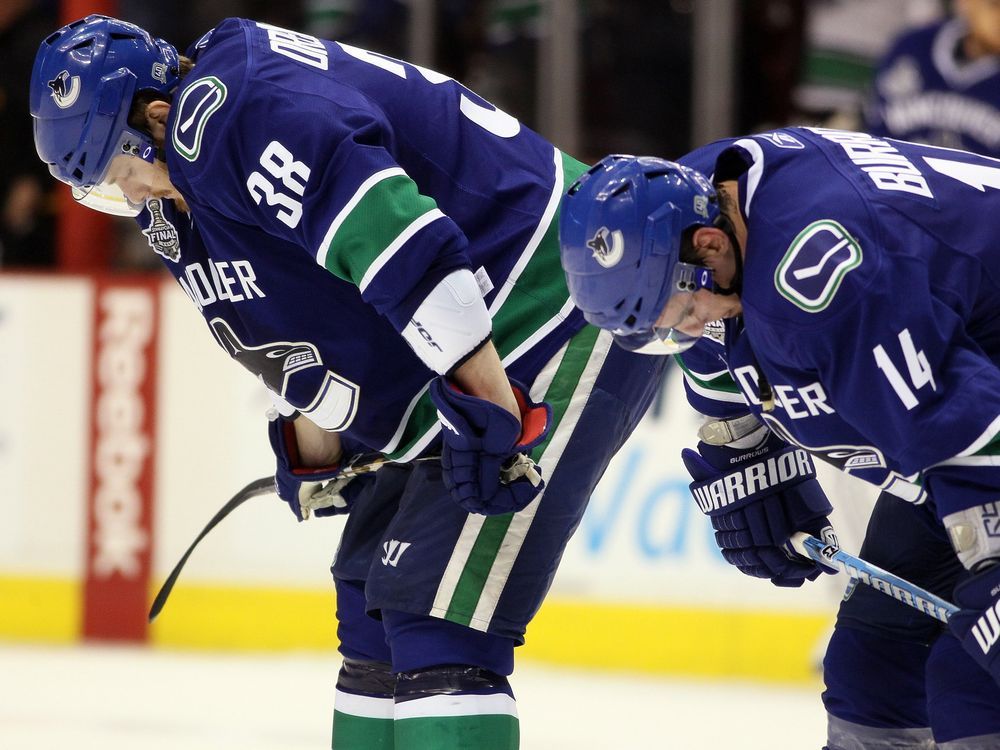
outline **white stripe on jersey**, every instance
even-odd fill
[[[540,503],[544,501],[545,489],[524,509],[514,514],[493,562],[469,625],[474,629],[487,631],[512,569],[533,521]],[[613,343],[613,338],[609,331],[601,331],[595,343],[584,371],[576,385],[568,406],[539,460],[539,465],[544,476],[552,477],[565,448],[575,430],[580,417],[589,400],[596,382]]]
[[[994,440],[1000,432],[1000,416],[997,416],[991,423],[984,432],[968,447],[957,455],[957,457],[969,456],[978,452],[988,444]]]
[[[406,172],[401,167],[393,167],[374,173],[363,182],[355,193],[334,219],[324,236],[323,240],[315,255],[317,263],[321,266],[326,267],[326,261],[330,246],[337,231],[356,206],[373,187],[380,182],[395,176],[406,176]]]
[[[418,231],[434,221],[446,216],[439,208],[434,208],[413,220],[379,255],[370,265],[363,276],[359,284],[359,289],[363,293],[367,287],[378,273],[394,256]]]
[[[700,396],[711,400],[732,403],[747,404],[746,400],[741,392],[730,392],[712,389],[701,385],[693,378],[689,374],[685,372],[684,377],[686,383],[694,393]]]
[[[553,155],[555,171],[553,188],[547,205],[536,229],[518,260],[495,297],[489,309],[490,316],[494,317],[513,289],[517,280],[530,261],[548,229],[556,211],[563,193],[564,177],[561,152],[553,147]]]
[[[753,163],[747,172],[747,195],[745,196],[744,213],[747,217],[750,213],[750,206],[761,177],[764,165],[764,155],[763,150],[759,143],[751,139],[741,139],[736,141],[733,145],[742,147],[752,155]]]
[[[505,368],[514,362],[531,348],[565,321],[574,308],[574,304],[572,299],[568,299],[558,313],[541,326],[530,336],[502,360],[502,364]]]

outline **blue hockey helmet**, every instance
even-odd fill
[[[176,48],[135,25],[102,15],[91,15],[57,30],[42,42],[35,59],[30,86],[30,111],[33,118],[36,150],[54,177],[74,187],[74,197],[93,208],[116,214],[135,215],[137,208],[129,205],[115,185],[103,184],[115,156],[136,157],[150,163],[155,159],[156,149],[149,134],[130,127],[127,122],[134,95],[148,89],[168,97],[179,84],[179,60]]]
[[[669,299],[671,307],[684,311],[694,292],[702,288],[712,289],[712,272],[705,267],[679,261],[683,233],[692,226],[713,226],[720,214],[715,190],[704,175],[685,166],[659,158],[610,155],[599,162],[573,184],[562,199],[559,229],[561,259],[572,300],[590,323],[613,332],[618,343],[628,349],[650,353],[667,354],[681,352],[698,340],[664,324],[662,316]]]

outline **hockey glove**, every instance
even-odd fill
[[[268,428],[269,440],[277,461],[275,476],[275,488],[279,497],[287,503],[299,521],[307,520],[313,512],[318,517],[336,515],[349,512],[356,490],[360,488],[360,483],[352,487],[348,486],[354,477],[339,477],[340,465],[313,468],[300,466],[295,430],[292,421],[274,414],[275,419],[269,419]]]
[[[681,458],[694,481],[690,488],[700,509],[710,517],[717,543],[725,560],[747,575],[768,579],[777,586],[797,587],[827,571],[816,563],[794,554],[786,543],[795,531],[805,531],[821,537],[823,529],[830,525],[827,516],[833,509],[816,479],[812,459],[802,450],[788,445],[770,433],[763,443],[755,448],[743,450],[699,442],[698,451],[683,449]]]
[[[462,393],[455,385],[442,376],[431,382],[430,396],[437,409],[442,425],[442,458],[443,480],[454,500],[467,512],[493,515],[519,511],[528,505],[544,488],[540,469],[527,454],[546,437],[551,423],[551,407],[546,403],[532,403],[522,385],[512,381],[511,385],[521,413],[521,425],[513,415],[494,403]]]
[[[996,682],[1000,683],[1000,565],[995,565],[964,581],[956,587],[954,595],[955,603],[961,609],[951,616],[948,623],[950,629],[965,649],[977,663],[991,675]]]

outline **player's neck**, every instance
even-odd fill
[[[732,225],[734,235],[738,243],[738,247],[733,249],[744,257],[747,240],[747,227],[739,208],[739,186],[737,180],[728,180],[720,183],[716,186],[720,199],[720,209]]]

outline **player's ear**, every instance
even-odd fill
[[[145,111],[145,117],[146,127],[157,143],[161,144],[165,141],[166,123],[170,108],[170,103],[162,100],[155,100],[148,104]]]
[[[724,248],[728,238],[723,231],[713,226],[703,226],[697,228],[691,238],[692,246],[694,252],[700,260],[704,260],[707,254],[720,251]]]

